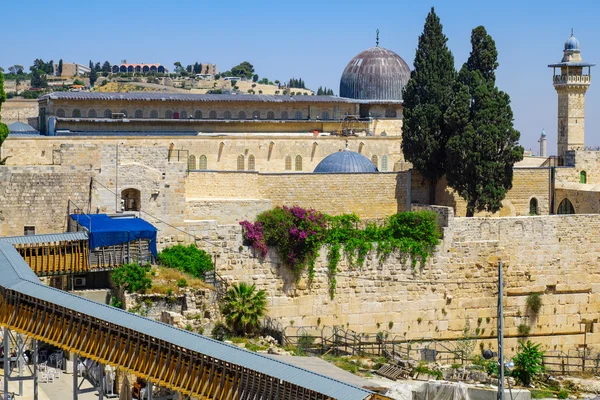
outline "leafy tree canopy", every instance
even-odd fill
[[[142,293],[151,288],[152,284],[151,279],[146,275],[149,270],[149,267],[144,267],[138,264],[126,264],[117,268],[113,271],[111,276],[114,283],[120,288],[130,293],[141,292]]]
[[[253,65],[247,61],[244,61],[238,65],[231,68],[231,76],[238,77],[244,77],[249,79],[253,77],[255,71]]]
[[[266,292],[263,290],[256,290],[255,284],[249,285],[243,282],[238,284],[234,284],[227,292],[223,300],[222,313],[229,327],[235,334],[240,335],[252,334],[256,329],[260,327],[260,320],[265,314],[267,309],[266,304]]]
[[[430,203],[435,204],[435,186],[446,170],[446,146],[452,132],[445,120],[444,116],[452,101],[453,88],[456,80],[456,73],[454,65],[454,58],[447,45],[447,38],[443,32],[442,25],[440,19],[432,8],[426,19],[423,31],[419,38],[414,64],[415,68],[411,73],[411,77],[404,89],[403,95],[404,105],[404,118],[402,130],[402,147],[405,159],[411,162],[416,170],[429,182]]]
[[[467,216],[473,216],[476,211],[497,212],[502,206],[502,201],[512,186],[514,164],[523,159],[523,149],[518,143],[521,134],[513,128],[513,117],[509,95],[499,90],[495,84],[495,70],[498,66],[496,44],[481,25],[472,31],[472,51],[468,60],[461,69],[455,89],[454,102],[446,114],[446,118],[453,131],[453,135],[447,145],[447,177],[449,186],[456,190],[467,202]]]
[[[189,246],[177,245],[166,248],[158,254],[158,260],[160,264],[170,268],[174,268],[190,274],[191,275],[197,278],[204,279],[204,272],[215,269],[211,257],[203,250],[202,250],[191,244]]]

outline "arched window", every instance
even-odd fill
[[[90,109],[87,114],[88,118],[96,118],[97,116],[96,110],[94,109]]]
[[[173,119],[179,119],[180,117],[180,113],[177,111],[176,110],[173,114]]]
[[[243,155],[239,155],[237,159],[237,170],[239,171],[243,171],[244,169],[244,157]]]
[[[321,115],[321,119],[324,120],[329,120],[329,113],[327,111],[323,111]]]
[[[563,199],[559,205],[557,212],[559,214],[575,214],[575,211],[573,206],[571,202],[566,198],[564,199]]]
[[[131,189],[126,189],[122,191],[121,196],[122,201],[123,199],[123,211],[140,211],[141,201],[141,194],[139,190],[129,188]]]
[[[127,115],[128,115],[126,110],[124,109],[123,108],[120,112],[120,115],[121,113],[123,117],[127,117]]]
[[[56,116],[62,118],[66,117],[65,116],[65,110],[63,109],[58,109],[56,112]]]
[[[255,159],[254,155],[250,155],[248,159],[248,171],[254,171],[255,169]]]
[[[217,112],[215,110],[211,110],[209,113],[209,119],[217,119]]]
[[[302,171],[302,157],[299,155],[297,155],[295,159],[295,170],[298,171]]]
[[[150,118],[153,119],[158,119],[158,111],[156,110],[151,110],[150,114]]]
[[[378,159],[377,155],[373,155],[371,158],[371,160],[376,167],[378,167]]]
[[[72,112],[72,117],[75,118],[80,118],[81,116],[81,111],[78,109],[74,109]]]
[[[531,198],[529,205],[529,214],[532,215],[539,215],[538,204],[538,202],[536,198]]]
[[[180,113],[180,119],[188,119],[188,114],[186,110],[182,110]]]
[[[108,109],[107,108],[104,112],[104,118],[112,118],[112,110]]]
[[[291,170],[292,168],[292,162],[291,155],[290,157],[289,155],[285,157],[285,170]]]
[[[227,110],[228,111],[225,111],[223,115],[224,119],[232,119],[232,115],[231,111]]]
[[[172,110],[166,110],[165,113],[165,119],[173,119],[173,115],[174,115]]]
[[[382,155],[381,160],[381,171],[383,171],[384,172],[388,170],[388,160],[387,155]]]
[[[587,176],[586,171],[581,171],[580,174],[580,183],[586,184],[587,182]]]
[[[199,158],[199,164],[198,169],[203,170],[207,170],[207,158],[205,155],[201,155]]]
[[[134,113],[134,118],[138,119],[142,119],[143,117],[143,111],[138,109]]]
[[[362,154],[362,151],[364,147],[364,143],[362,142],[359,143],[358,152],[360,154]]]
[[[200,110],[196,110],[194,113],[194,119],[202,119],[203,117],[202,111]]]
[[[269,111],[268,113],[267,111],[267,119],[269,120],[273,120],[275,119],[275,115],[273,111]]]
[[[196,168],[196,158],[194,155],[190,155],[189,157],[188,164],[188,170],[195,170]]]
[[[243,120],[245,120],[247,117],[245,112],[244,111],[240,111],[238,114],[238,119]]]
[[[281,119],[283,120],[287,120],[289,119],[289,115],[287,111],[283,111],[281,114]]]
[[[303,115],[302,111],[296,111],[295,114],[295,119],[298,120],[299,120],[303,119]]]
[[[261,118],[261,114],[260,111],[256,110],[254,112],[253,110],[252,117],[254,119],[259,119]]]

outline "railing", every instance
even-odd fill
[[[188,163],[189,155],[189,150],[188,150],[169,149],[168,154],[168,162],[183,162]]]
[[[563,375],[591,373],[597,375],[600,371],[600,353],[591,352],[591,349],[577,349],[566,352],[548,352],[543,355],[543,364],[547,372],[555,373],[559,373]]]
[[[213,271],[208,271],[204,272],[204,282],[215,287],[217,299],[218,303],[222,300],[226,293],[228,289],[228,285],[227,281],[220,276],[215,270],[211,270]]]
[[[590,84],[591,82],[591,76],[589,75],[578,75],[570,74],[568,75],[555,75],[553,79],[554,84],[578,83],[585,84]]]

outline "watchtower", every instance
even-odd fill
[[[584,142],[585,94],[591,84],[591,67],[596,64],[584,63],[581,57],[579,41],[571,33],[571,37],[565,42],[563,56],[560,63],[548,65],[553,69],[553,84],[558,94],[558,115],[557,148],[560,165],[564,165],[565,153],[569,150],[584,149]]]

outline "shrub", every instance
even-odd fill
[[[181,288],[187,287],[188,285],[187,280],[184,278],[182,278],[177,280],[177,286]]]
[[[512,375],[524,385],[529,385],[533,379],[544,371],[543,360],[544,352],[540,348],[541,344],[536,344],[528,340],[527,342],[519,341],[519,348],[516,355],[513,360],[515,366]]]
[[[229,328],[237,335],[241,336],[253,333],[260,325],[260,318],[264,316],[266,311],[266,292],[263,290],[256,291],[255,284],[250,285],[243,283],[232,285],[224,297],[223,302],[222,313]]]
[[[558,392],[557,397],[559,399],[567,399],[569,396],[569,392],[565,389],[563,388]]]
[[[227,326],[222,322],[217,322],[213,328],[211,332],[211,336],[216,340],[222,341],[227,340],[231,337],[231,332]]]
[[[542,302],[541,295],[538,293],[533,293],[529,295],[528,294],[526,301],[526,303],[527,309],[536,314],[539,312],[542,306]]]
[[[202,250],[191,244],[189,246],[177,245],[166,248],[158,254],[158,260],[161,265],[170,268],[174,268],[187,273],[197,278],[204,279],[204,272],[215,269],[211,257],[203,250]]]
[[[531,329],[529,325],[525,324],[520,324],[518,327],[518,331],[519,335],[524,336],[530,335],[529,334]]]
[[[112,279],[116,286],[130,293],[134,293],[137,292],[142,293],[151,288],[152,284],[151,279],[146,276],[150,267],[143,267],[138,264],[126,264],[115,269],[112,273]]]

